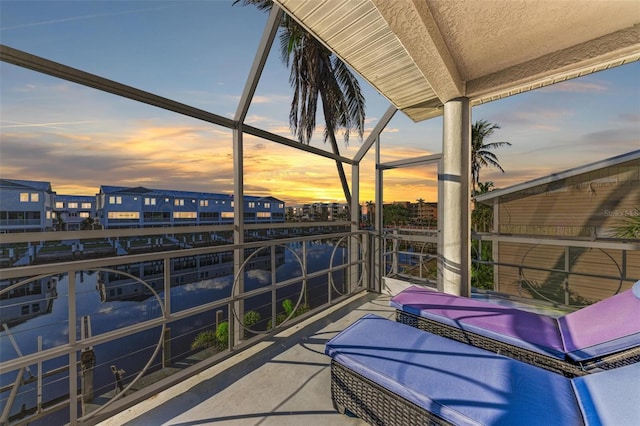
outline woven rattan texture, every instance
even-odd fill
[[[574,377],[588,374],[581,366],[565,361],[524,349],[454,327],[432,320],[414,315],[401,310],[396,310],[396,321],[428,332],[455,340],[515,359],[525,362],[568,377]]]
[[[371,425],[382,426],[437,426],[450,424],[436,415],[395,394],[339,363],[332,359],[331,366],[331,392],[333,401],[337,410],[343,413],[347,410]]]

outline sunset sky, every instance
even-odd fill
[[[0,63],[0,175],[4,178],[50,181],[57,194],[95,195],[101,184],[226,193],[232,193],[232,131],[7,64]],[[232,1],[1,1],[0,40],[3,44],[230,118],[234,115],[268,15],[251,7],[232,6]],[[480,181],[493,181],[497,189],[640,149],[640,63],[637,62],[474,108],[472,120],[484,119],[502,126],[490,141],[509,141],[513,145],[495,151],[506,173],[488,169],[481,172]],[[245,137],[245,193],[249,195],[272,195],[289,203],[344,201],[334,162],[265,140]],[[291,90],[276,40],[247,118],[248,124],[291,138],[288,121]],[[382,135],[381,155],[383,162],[442,152],[442,119],[434,119],[416,124],[398,112]],[[436,168],[432,166],[385,172],[385,201],[436,201]],[[390,103],[362,81],[367,104],[367,134],[375,125]],[[361,165],[361,202],[374,199],[373,149]],[[362,143],[352,134],[348,145],[341,144],[341,154],[352,158]],[[317,135],[311,145],[330,151],[322,140],[322,117],[318,117]]]

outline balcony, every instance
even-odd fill
[[[3,303],[0,396],[1,424],[150,424],[171,423],[360,424],[360,420],[336,414],[330,402],[324,342],[368,311],[390,317],[387,292],[410,282],[472,297],[480,297],[556,315],[621,291],[640,278],[639,241],[484,233],[472,235],[469,217],[472,206],[470,108],[640,59],[637,8],[622,1],[614,7],[562,5],[550,18],[546,2],[527,4],[525,14],[506,1],[500,11],[477,4],[461,6],[445,2],[385,2],[365,0],[338,5],[321,2],[307,15],[304,1],[279,0],[267,15],[251,14],[251,26],[236,8],[233,23],[219,20],[222,2],[195,2],[192,17],[207,18],[198,28],[234,26],[256,40],[206,56],[210,49],[226,48],[234,36],[208,43],[196,32],[186,41],[173,16],[154,15],[165,7],[129,10],[125,2],[115,3],[124,10],[81,14],[83,19],[46,17],[38,24],[11,23],[0,47],[1,61],[18,110],[30,119],[16,119],[14,128],[39,128],[35,135],[16,132],[14,152],[28,141],[47,140],[49,127],[57,128],[50,146],[42,144],[51,164],[59,164],[58,151],[68,145],[87,154],[92,174],[113,179],[135,168],[134,185],[167,175],[167,183],[186,185],[224,183],[231,199],[240,200],[255,187],[267,195],[284,187],[298,189],[296,175],[338,164],[347,166],[352,194],[348,221],[320,223],[246,223],[243,203],[237,201],[216,225],[167,227],[158,216],[147,216],[148,228],[2,234],[1,299]],[[284,69],[264,71],[284,11],[291,15],[357,72],[378,104],[376,124],[367,130],[362,144],[336,153],[317,140],[308,146],[290,137],[285,121],[274,125],[262,116],[266,92],[259,85],[263,72],[288,89]],[[438,228],[429,232],[385,227],[383,217],[384,181],[394,170],[429,168],[438,203]],[[413,147],[403,137],[381,148],[381,138],[398,111],[415,121],[444,116],[435,143],[422,139]],[[38,32],[49,23],[74,26],[79,20],[118,17],[112,27],[96,25],[120,45],[99,45],[78,36],[86,50],[72,48],[65,31]],[[240,69],[246,78],[230,92],[212,90],[203,96],[194,74],[223,75],[234,81]],[[378,213],[367,231],[360,229],[359,209],[367,185]],[[162,124],[112,136],[101,126],[87,127],[96,117],[126,129],[131,122]],[[488,29],[505,28],[505,15],[524,19],[481,43],[476,27],[458,23],[483,21]],[[137,55],[163,46],[143,59],[153,71],[114,57],[130,48]],[[111,156],[140,139],[149,144],[127,158]],[[511,259],[494,261],[498,245],[518,245]],[[29,92],[39,86],[50,88],[57,102],[48,103]],[[52,229],[27,219],[14,222],[6,216],[0,225]],[[268,163],[262,156],[265,146],[278,153],[267,160],[278,161],[271,169],[254,169],[253,165]],[[119,32],[120,24],[145,29],[130,38]],[[177,135],[198,135],[193,145],[175,143]],[[229,51],[255,53],[255,57],[235,61]],[[81,167],[74,151],[63,153],[73,159],[69,172]],[[157,73],[186,86],[164,86]],[[138,227],[141,223],[121,218],[120,228]],[[36,115],[48,118],[31,127],[26,122]],[[410,180],[403,194],[413,198],[414,180]],[[546,217],[551,209],[541,206],[534,217]],[[229,114],[229,104],[211,106],[220,99],[234,100]],[[298,164],[286,161],[292,152],[300,153]],[[610,148],[625,152],[630,148],[623,142]],[[78,125],[64,134],[56,126]],[[203,163],[200,169],[182,168],[190,163]],[[197,52],[172,44],[178,39]],[[286,176],[274,184],[270,180],[276,173]],[[168,6],[177,15],[188,8]],[[527,43],[510,37],[517,30]],[[325,190],[323,181],[314,187],[317,193]],[[601,187],[587,188],[594,198]],[[407,12],[412,22],[397,20]],[[145,19],[125,19],[146,12]],[[594,203],[593,211],[610,206]],[[88,107],[77,99],[92,99]],[[208,86],[224,86],[208,79]]]

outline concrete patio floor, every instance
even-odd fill
[[[363,315],[373,313],[390,319],[394,317],[394,311],[389,305],[389,295],[363,293],[312,317],[260,343],[173,387],[102,422],[101,425],[171,425],[175,426],[200,425],[364,425],[362,420],[337,413],[332,405],[330,391],[330,360],[324,353],[324,346],[327,341]]]

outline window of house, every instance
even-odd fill
[[[264,205],[265,208],[270,208],[270,204],[269,202],[265,202]]]
[[[144,204],[147,205],[156,205],[156,199],[154,198],[146,197],[144,200]]]
[[[68,208],[77,209],[78,207],[78,203],[76,202],[69,202],[68,204]]]
[[[208,200],[200,200],[199,205],[202,207],[208,206],[209,205]]]
[[[174,219],[196,219],[197,217],[197,213],[195,212],[175,212],[173,213]]]
[[[30,194],[31,198],[31,202],[38,202],[39,200],[39,194],[37,193],[32,193]]]
[[[139,219],[140,213],[138,212],[108,212],[108,219]]]
[[[249,208],[255,208],[255,202],[249,202],[248,205]]]
[[[84,202],[80,204],[83,209],[90,209],[92,208],[92,204],[89,202]]]
[[[174,205],[177,206],[184,206],[184,199],[175,199],[174,201]]]
[[[279,202],[278,207],[282,209],[283,207],[284,209],[284,204],[282,203],[280,203]]]
[[[79,216],[83,218],[88,218],[90,217],[90,213],[88,212],[81,212],[80,211]]]
[[[221,215],[222,218],[234,218],[234,212],[222,212]]]
[[[120,196],[110,196],[109,199],[109,204],[122,204],[122,197]]]
[[[57,202],[56,201],[55,206],[57,209],[61,209],[64,208],[64,202]]]
[[[260,218],[269,218],[271,217],[271,213],[269,212],[257,212],[257,217]]]
[[[20,193],[20,202],[28,202],[29,200],[29,194],[27,193]]]

